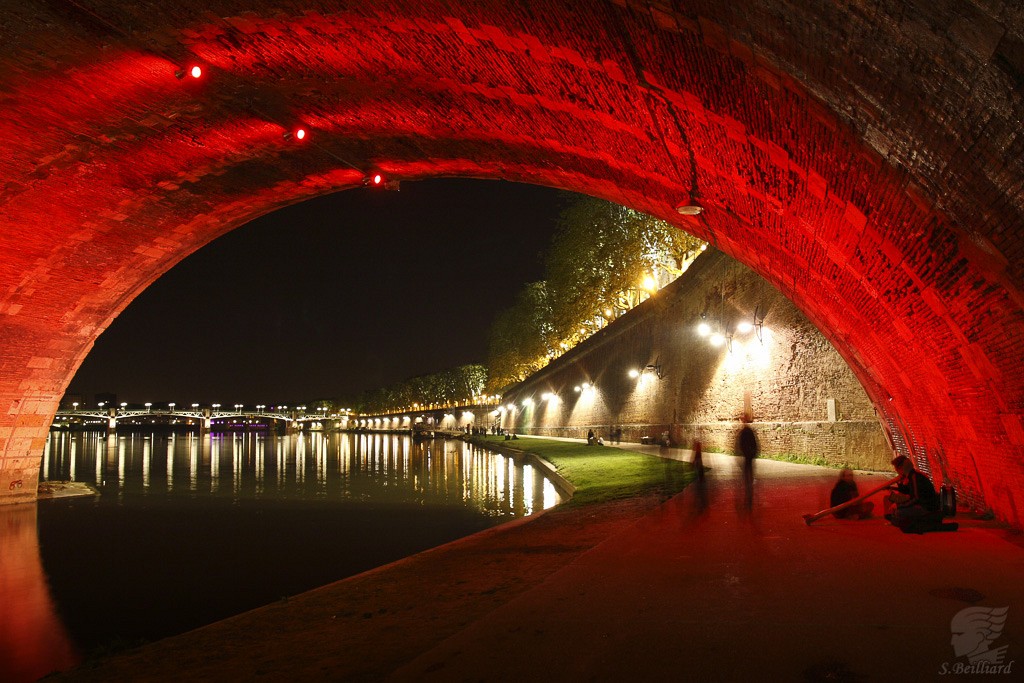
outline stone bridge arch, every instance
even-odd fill
[[[97,337],[134,296],[190,252],[259,215],[314,196],[357,186],[374,170],[398,180],[442,176],[501,178],[560,187],[613,200],[670,220],[752,267],[799,305],[849,362],[883,417],[890,419],[939,481],[953,480],[965,496],[1019,527],[1024,503],[1024,297],[1022,293],[1024,10],[1009,2],[826,4],[804,1],[578,0],[345,2],[206,0],[148,3],[123,0],[29,1],[4,10],[0,30],[0,227],[0,501],[31,499],[47,430],[64,389]],[[194,63],[205,69],[198,81],[177,73]],[[696,218],[676,212],[687,202],[704,208]],[[303,143],[287,135],[299,124],[311,133]]]

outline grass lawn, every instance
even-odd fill
[[[576,487],[576,492],[568,505],[578,506],[643,495],[657,495],[666,499],[682,490],[693,478],[691,466],[687,463],[658,457],[612,446],[595,446],[520,435],[516,441],[506,441],[503,436],[473,436],[471,442],[486,446],[490,445],[519,450],[535,454],[553,464],[561,475]]]

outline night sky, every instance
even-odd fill
[[[98,392],[114,393],[126,402],[282,403],[358,396],[362,391],[467,363],[486,363],[488,330],[497,312],[510,305],[523,283],[542,278],[542,254],[550,243],[558,214],[573,196],[546,188],[498,181],[438,179],[403,183],[399,192],[376,189],[349,190],[294,205],[245,224],[189,256],[135,299],[98,340],[67,390],[90,403]]]

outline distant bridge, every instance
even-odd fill
[[[162,421],[172,419],[195,420],[203,429],[210,429],[214,421],[231,420],[246,420],[275,421],[291,427],[300,427],[307,424],[346,420],[350,414],[346,412],[329,414],[321,408],[315,412],[309,412],[303,408],[287,409],[257,407],[253,409],[210,407],[194,407],[186,409],[143,407],[61,408],[57,409],[53,426],[58,427],[73,420],[86,421],[106,421],[107,429],[115,429],[120,421],[136,421],[147,418]]]

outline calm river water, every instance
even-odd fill
[[[4,675],[27,681],[94,655],[175,634],[360,572],[503,522],[551,507],[562,500],[556,489],[537,469],[456,441],[413,442],[407,435],[317,433],[286,436],[247,434],[180,435],[75,433],[54,432],[49,436],[41,479],[89,482],[101,490],[99,497],[57,499],[0,509],[0,626],[0,661],[8,661]]]

